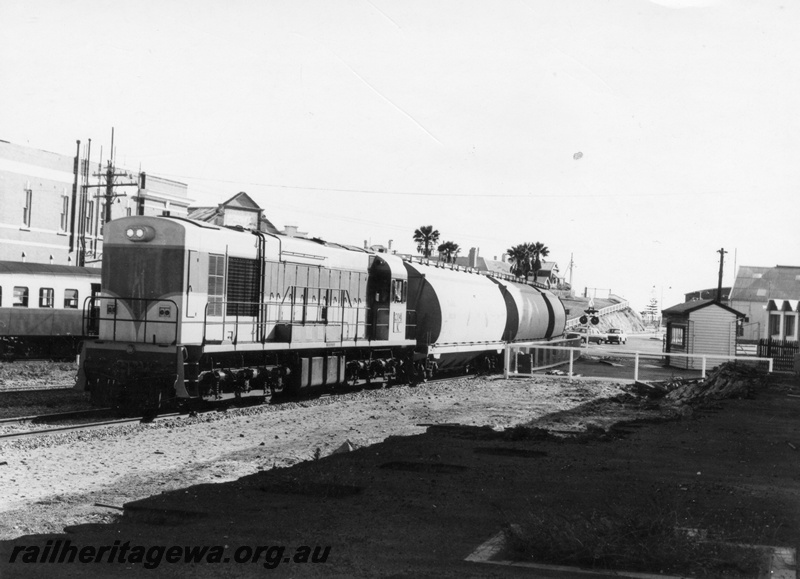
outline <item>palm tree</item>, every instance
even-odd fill
[[[549,248],[542,243],[537,241],[533,244],[531,249],[532,259],[532,272],[534,281],[535,281],[538,273],[542,266],[542,258],[549,256]]]
[[[511,266],[511,273],[520,277],[527,277],[531,270],[531,256],[532,244],[524,243],[512,247],[506,251],[508,255]]]
[[[437,249],[439,253],[441,259],[443,258],[446,263],[453,263],[455,260],[460,249],[459,245],[451,241],[447,241],[439,245]]]
[[[417,249],[424,257],[429,258],[435,245],[439,238],[439,234],[438,230],[434,230],[432,225],[425,225],[415,230],[413,237],[414,241],[417,242]]]

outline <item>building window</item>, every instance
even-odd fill
[[[796,331],[797,323],[796,325],[797,316],[794,314],[786,314],[784,318],[784,332],[783,334],[786,339],[795,340],[797,339]]]
[[[685,346],[685,327],[681,326],[672,326],[671,330],[671,334],[670,343],[672,345],[681,347]]]
[[[208,316],[222,316],[222,307],[224,299],[224,255],[209,254],[208,283]]]
[[[32,199],[32,189],[25,189],[25,204],[23,210],[23,225],[26,227],[31,227]]]
[[[91,235],[92,229],[91,225],[92,225],[94,209],[94,201],[89,201],[86,205],[86,210],[84,226],[84,233],[87,235]]]
[[[62,204],[60,220],[60,227],[61,231],[67,231],[69,223],[68,217],[69,213],[69,197],[66,195],[62,195],[61,200],[62,200]]]
[[[64,308],[77,309],[78,305],[79,294],[77,289],[66,289],[64,295]]]
[[[15,286],[12,307],[28,307],[28,288],[20,286]]]
[[[774,312],[770,314],[769,321],[769,337],[780,338],[781,336],[781,317],[782,317],[780,312]]]
[[[54,308],[54,292],[53,288],[40,288],[39,293],[39,307],[44,308]]]

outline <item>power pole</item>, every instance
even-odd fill
[[[724,255],[728,252],[723,249],[725,248],[721,248],[721,249],[717,251],[720,255],[720,262],[717,293],[716,301],[721,303],[722,293],[722,285],[723,273]]]
[[[95,173],[94,176],[99,177],[105,177],[105,184],[87,185],[87,187],[105,187],[105,193],[96,195],[95,198],[105,198],[105,204],[104,222],[108,223],[111,219],[111,208],[114,199],[118,197],[125,197],[126,193],[115,193],[114,188],[132,186],[139,188],[139,184],[138,178],[135,182],[119,183],[115,181],[116,177],[120,177],[133,178],[129,173],[119,173],[115,172],[114,161],[114,130],[112,127],[111,153],[105,173]]]

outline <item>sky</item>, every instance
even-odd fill
[[[797,191],[800,187],[800,33],[800,3],[787,0],[481,0],[138,0],[132,3],[97,0],[2,0],[0,8],[0,140],[72,156],[76,140],[92,139],[92,161],[107,160],[113,127],[116,165],[185,182],[194,205],[215,205],[244,190],[276,226],[295,225],[312,236],[342,243],[389,245],[399,252],[414,253],[413,230],[429,224],[467,253],[472,246],[490,260],[519,243],[542,241],[578,293],[622,295],[639,312],[654,298],[667,307],[683,301],[683,293],[717,286],[721,248],[725,250],[723,285],[732,286],[736,266],[800,265]]]

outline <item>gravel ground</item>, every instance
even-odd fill
[[[77,364],[73,363],[42,361],[19,361],[17,362],[0,362],[0,393],[9,391],[28,390],[45,390],[57,388],[70,388],[74,386],[77,373]]]
[[[133,500],[200,483],[229,481],[263,470],[288,466],[329,454],[346,442],[356,448],[380,442],[388,437],[423,433],[430,424],[455,423],[503,429],[552,414],[554,428],[586,428],[589,423],[580,416],[563,417],[563,412],[596,399],[616,396],[624,392],[621,385],[605,382],[545,377],[529,379],[468,378],[416,386],[358,392],[306,401],[163,420],[150,424],[139,424],[46,436],[0,444],[0,486],[5,490],[0,500],[0,540],[31,533],[60,532],[65,526],[85,522],[109,522],[121,513],[116,507]]]

